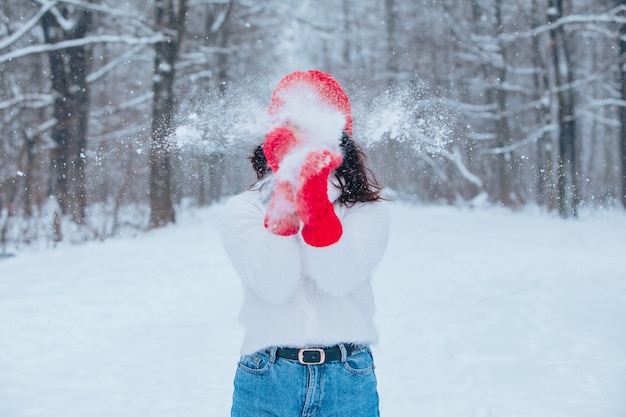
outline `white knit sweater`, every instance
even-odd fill
[[[330,346],[344,342],[368,344],[376,342],[377,334],[373,323],[374,299],[370,280],[373,272],[383,256],[388,239],[389,215],[383,202],[359,203],[349,208],[335,202],[335,210],[343,226],[343,235],[336,244],[318,249],[305,243],[300,234],[286,237],[274,235],[265,229],[263,222],[269,197],[264,190],[245,192],[232,198],[226,206],[221,224],[222,241],[232,264],[242,281],[245,291],[240,321],[246,331],[241,353],[246,354],[271,346],[305,347]]]

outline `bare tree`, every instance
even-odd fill
[[[559,213],[561,217],[577,216],[579,200],[577,184],[576,121],[574,112],[575,106],[573,83],[574,78],[571,63],[569,44],[562,24],[555,24],[563,15],[563,0],[549,0],[549,6],[547,15],[548,23],[555,26],[549,30],[550,35],[554,80],[554,88],[556,99],[558,126],[557,187]]]
[[[54,177],[54,190],[63,214],[69,214],[76,223],[81,224],[85,223],[86,195],[85,180],[86,176],[85,167],[89,104],[89,90],[86,78],[90,59],[90,48],[83,45],[64,49],[52,49],[48,53],[52,86],[55,93],[54,108],[53,112],[56,123],[53,128],[52,137],[56,145],[52,155],[52,162],[56,173]],[[85,9],[71,9],[66,6],[58,6],[46,12],[41,21],[45,42],[49,44],[54,44],[67,40],[76,40],[84,37],[90,28],[92,20],[91,12]]]
[[[223,179],[221,174],[224,170],[224,154],[222,150],[216,150],[207,154],[203,154],[201,158],[202,165],[199,170],[207,178],[201,178],[200,186],[199,205],[208,204],[218,199],[221,195],[222,191]],[[205,26],[207,46],[212,47],[218,51],[226,51],[229,40],[229,33],[225,28],[232,10],[233,4],[233,0],[224,2],[207,4],[207,14]],[[218,97],[223,98],[227,92],[228,80],[228,54],[222,52],[218,52],[212,61],[217,73],[215,79],[216,86],[218,93]],[[205,193],[205,181],[208,185],[208,189]],[[221,138],[213,138],[214,141]]]
[[[535,34],[532,38],[532,48],[533,86],[534,92],[533,97],[536,103],[534,120],[537,140],[536,157],[537,162],[535,172],[536,199],[538,204],[546,207],[551,210],[556,209],[555,188],[553,178],[553,150],[551,133],[552,127],[552,117],[549,102],[551,96],[548,92],[549,84],[547,63],[543,53],[543,48],[540,34]],[[537,0],[533,0],[530,12],[530,23],[532,29],[540,26],[540,9]]]
[[[620,59],[621,63],[620,68],[620,82],[621,88],[620,90],[622,103],[619,107],[619,112],[620,130],[618,143],[621,179],[620,198],[623,207],[626,208],[626,24],[622,23],[620,26],[619,35],[619,43]],[[623,9],[622,16],[626,17],[626,0],[621,0],[619,5],[621,5]]]
[[[508,73],[507,50],[501,42],[496,42],[496,49],[500,59],[497,66],[496,71],[497,76],[494,85],[494,93],[497,110],[496,115],[496,146],[502,149],[505,149],[510,146],[512,140],[508,112],[508,93],[506,85],[508,81]],[[515,164],[510,163],[513,156],[511,151],[505,150],[497,153],[497,169],[499,181],[499,190],[500,198],[505,206],[512,207],[519,205],[519,199],[516,194],[513,182]],[[503,0],[495,0],[494,9],[494,16],[495,32],[497,36],[503,33],[505,26],[503,15]]]
[[[175,221],[175,215],[172,200],[170,150],[168,139],[173,132],[174,126],[173,121],[176,107],[174,93],[175,68],[185,27],[187,8],[187,0],[156,0],[156,25],[168,36],[166,40],[156,43],[155,50],[153,89],[153,106],[151,128],[150,159],[150,206],[151,210],[150,221],[150,227],[160,227]]]

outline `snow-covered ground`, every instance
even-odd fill
[[[579,220],[563,220],[531,210],[514,213],[499,209],[470,210],[447,207],[423,207],[392,203],[392,231],[387,254],[374,279],[381,341],[374,349],[383,417],[404,416],[455,417],[620,417],[626,416],[626,214],[622,212],[584,212]],[[222,204],[208,209],[181,213],[178,225],[132,238],[118,238],[103,242],[26,252],[0,262],[0,416],[7,417],[163,417],[167,416],[212,417],[229,415],[232,384],[242,333],[236,321],[242,289],[227,261],[218,238],[217,221]]]

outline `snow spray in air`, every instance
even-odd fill
[[[411,148],[418,155],[423,152],[440,155],[452,141],[454,127],[458,110],[444,100],[436,97],[422,86],[384,90],[380,95],[368,88],[358,87],[349,93],[354,117],[354,139],[366,148],[388,141],[397,141]],[[174,135],[170,139],[171,146],[180,149],[188,149],[194,152],[234,154],[240,153],[242,149],[249,149],[263,142],[265,133],[269,131],[271,124],[267,111],[273,83],[260,80],[230,84],[226,93],[220,96],[216,93],[208,96],[204,102],[190,110],[181,112]],[[308,118],[313,120],[320,116],[311,107],[300,107],[297,117],[303,120]]]

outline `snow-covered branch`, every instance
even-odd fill
[[[25,107],[34,108],[41,108],[45,107],[49,105],[53,102],[54,98],[51,94],[23,94],[6,101],[0,102],[0,111],[4,110],[16,105],[21,105]],[[24,103],[29,103],[26,105],[22,104]]]
[[[626,11],[626,6],[620,6],[606,13],[597,15],[571,15],[560,18],[553,22],[542,25],[527,31],[523,31],[510,33],[503,33],[497,37],[503,42],[514,42],[523,38],[531,38],[555,29],[559,27],[575,24],[590,24],[594,25],[603,24],[626,24],[626,17],[620,15]]]
[[[152,98],[152,93],[150,92],[123,102],[113,106],[107,106],[90,112],[90,117],[97,118],[103,115],[108,115],[140,106],[142,104],[149,102]],[[28,137],[30,138],[41,135],[43,133],[51,129],[57,124],[57,120],[55,118],[51,118],[46,121],[32,128],[28,128],[26,132]],[[37,97],[30,97],[32,96],[41,96],[42,103],[46,99],[52,100],[52,95],[23,95],[19,99],[24,100],[27,98],[33,99]],[[0,111],[7,108],[18,100],[16,99],[0,103]],[[141,129],[141,127],[134,126],[132,129]]]
[[[128,51],[109,62],[105,65],[98,69],[96,72],[92,73],[86,77],[86,82],[90,83],[95,81],[109,72],[122,63],[127,62],[129,58],[135,55],[140,51],[148,45],[146,44],[140,44],[136,45]]]
[[[26,23],[22,25],[13,33],[9,36],[0,40],[0,50],[8,48],[37,25],[46,13],[52,12],[60,26],[66,31],[70,31],[73,29],[75,22],[65,19],[56,6],[63,3],[73,5],[88,10],[98,12],[112,16],[130,19],[134,22],[139,22],[139,26],[150,34],[154,32],[151,28],[138,18],[137,14],[123,11],[108,7],[79,0],[37,0],[41,7]],[[42,52],[36,50],[30,53],[30,48],[36,47],[30,47],[17,50],[11,53],[0,56],[0,62],[4,62],[27,55]],[[26,49],[25,53],[21,53],[24,49]],[[12,54],[19,54],[14,57]],[[76,46],[71,44],[69,47]]]
[[[69,20],[63,16],[63,14],[55,6],[49,11],[55,18],[60,27],[66,32],[71,32],[75,30],[77,22],[73,20]]]
[[[105,114],[111,114],[116,113],[123,110],[136,107],[142,104],[149,102],[153,97],[153,93],[149,92],[139,96],[126,101],[120,103],[116,105],[113,105],[102,107],[90,113],[91,117],[98,117]]]
[[[52,1],[48,2],[43,2],[42,6],[37,13],[16,31],[11,35],[3,39],[0,39],[0,50],[6,49],[34,27],[38,24],[41,18],[51,9],[57,5],[57,1]]]
[[[56,146],[56,143],[50,139],[40,135],[48,130],[53,128],[57,124],[57,119],[51,118],[46,121],[36,126],[32,127],[28,127],[26,130],[26,136],[30,139],[37,137],[41,137],[41,138],[48,146],[52,147]]]
[[[216,4],[222,4],[226,6],[226,7],[222,9],[214,19],[211,25],[209,30],[211,33],[215,33],[219,31],[227,20],[227,19],[230,14],[232,8],[233,0],[229,0],[219,3],[213,3]]]
[[[150,37],[142,37],[138,38],[127,36],[106,35],[90,36],[82,38],[63,41],[53,44],[44,44],[21,48],[10,52],[0,56],[0,63],[9,61],[31,55],[58,50],[94,44],[109,43],[118,43],[132,45],[149,45],[164,41],[168,38],[162,34],[157,34]]]
[[[596,99],[591,101],[589,107],[598,107],[609,106],[626,107],[626,101],[624,100],[617,99],[613,98],[608,98],[606,99]]]
[[[88,2],[80,0],[58,0],[58,2],[72,5],[91,11],[107,15],[126,19],[135,26],[145,31],[146,34],[150,34],[155,31],[146,23],[146,18],[136,12],[125,11],[118,9]],[[43,2],[43,0],[39,0],[37,1]]]
[[[461,175],[465,179],[479,188],[482,189],[483,185],[483,181],[469,170],[463,161],[463,157],[459,149],[455,147],[451,152],[447,150],[442,148],[437,148],[436,153],[454,164]]]
[[[548,124],[531,133],[529,136],[524,139],[507,146],[487,149],[481,151],[481,153],[491,155],[495,155],[509,153],[524,147],[535,142],[546,133],[552,132],[559,127],[555,124]]]
[[[232,0],[198,0],[194,1],[191,1],[188,6],[190,8],[203,6],[210,5],[227,5],[232,2],[230,1]]]
[[[231,48],[213,47],[202,46],[197,48],[197,51],[188,53],[182,53],[180,59],[176,66],[177,69],[181,69],[189,67],[195,65],[210,65],[213,55],[218,54],[227,54],[233,51]]]

